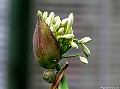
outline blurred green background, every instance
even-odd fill
[[[119,87],[120,89],[120,46],[119,48],[120,42],[120,0],[0,0],[0,89],[48,89],[49,84],[43,80],[42,76],[44,69],[39,66],[36,61],[33,54],[32,47],[32,36],[34,31],[36,20],[36,16],[37,10],[41,10],[42,12],[46,11],[50,12],[53,11],[57,15],[59,15],[62,19],[68,17],[69,13],[74,12],[74,21],[73,28],[76,38],[80,39],[86,36],[93,38],[91,42],[87,44],[91,51],[91,56],[89,59],[89,63],[90,64],[86,65],[80,62],[78,58],[72,58],[67,60],[70,65],[66,72],[69,86],[70,89],[102,89],[102,87]],[[81,53],[81,49],[79,46],[79,50],[74,50],[72,49],[66,54]],[[64,64],[64,61],[61,62]]]

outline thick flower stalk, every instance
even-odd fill
[[[50,69],[50,70],[45,71],[43,77],[46,81],[50,83],[53,82],[53,85],[58,83],[62,77],[61,76],[65,77],[63,75],[63,74],[67,66],[62,68],[63,71],[57,70],[57,65],[58,66],[61,59],[65,58],[78,57],[83,63],[88,64],[88,60],[87,59],[90,55],[90,51],[85,44],[86,43],[92,40],[91,39],[90,37],[85,37],[81,39],[80,40],[75,38],[73,31],[72,25],[73,25],[74,18],[73,13],[70,13],[68,17],[62,20],[61,19],[58,15],[57,17],[54,12],[51,12],[49,15],[47,11],[46,11],[42,13],[41,11],[38,11],[37,16],[37,21],[36,26],[33,37],[33,48],[34,54],[38,62],[42,67],[46,69]],[[82,50],[86,57],[80,55],[80,53],[70,55],[66,56],[63,54],[66,53],[70,48],[77,49],[78,49],[79,45],[82,47]],[[60,85],[59,84],[58,89],[62,89],[59,87],[62,86]],[[54,80],[56,79],[56,75],[59,80]],[[55,86],[51,86],[51,88],[50,89],[53,87],[57,86],[56,84]],[[65,85],[66,87],[63,88],[68,89],[67,86]],[[56,70],[59,72],[54,71]],[[68,65],[67,63],[66,65]],[[56,88],[52,88],[54,89]]]

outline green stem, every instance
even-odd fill
[[[75,55],[63,56],[61,57],[63,58],[68,58],[80,56],[80,54],[73,54]]]
[[[68,86],[67,82],[66,77],[64,74],[63,76],[60,82],[59,81],[58,89],[69,89]],[[57,63],[56,68],[59,72],[61,69],[60,65],[58,64]]]
[[[78,44],[79,42],[79,40],[77,39],[73,39],[74,42]]]

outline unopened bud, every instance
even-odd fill
[[[81,44],[82,48],[83,51],[86,56],[89,57],[90,55],[90,50],[87,48],[88,47],[83,44]]]
[[[43,20],[46,20],[48,15],[48,12],[46,10],[43,14]]]
[[[82,38],[79,42],[81,43],[85,43],[88,42],[92,40],[90,37],[86,37]]]
[[[45,21],[45,22],[49,27],[51,23],[51,18],[49,16]]]
[[[60,20],[60,17],[58,16],[57,15],[54,19],[55,24],[58,20]]]
[[[70,29],[73,23],[74,17],[73,18],[73,13],[70,13],[70,14],[68,18],[67,29]]]
[[[43,79],[49,83],[53,83],[56,77],[57,71],[54,69],[48,69],[44,72],[43,77]]]
[[[68,21],[68,18],[66,18],[62,20],[61,25],[63,27],[65,27]]]
[[[88,60],[84,57],[79,56],[79,58],[83,63],[88,64]]]
[[[61,21],[62,20],[58,20],[55,24],[54,26],[56,30],[60,27]]]
[[[38,10],[37,16],[42,16],[42,12]]]
[[[41,16],[38,11],[38,17],[37,21],[36,26],[33,37],[33,48],[34,54],[38,62],[43,68],[50,69],[54,67],[56,65],[57,65],[60,60],[61,57],[60,48],[56,38],[55,37],[53,33],[45,22],[46,21],[42,20]]]
[[[57,32],[58,35],[61,35],[64,31],[64,27],[60,28],[59,28]]]
[[[71,41],[70,43],[71,45],[74,49],[78,49],[78,46],[75,42]]]
[[[53,22],[53,20],[55,16],[54,12],[51,12],[49,16],[49,17]]]
[[[50,29],[53,33],[55,30],[54,26],[52,25],[51,24]]]
[[[72,34],[73,34],[73,30],[72,27],[68,30],[69,32],[67,33]]]
[[[66,34],[62,36],[58,36],[58,38],[62,38],[69,39],[73,38],[75,36],[72,34]]]

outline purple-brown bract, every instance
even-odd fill
[[[43,68],[50,69],[54,67],[56,65],[57,65],[60,60],[61,56],[60,49],[59,45],[53,33],[50,29],[49,27],[42,18],[42,17],[39,13],[37,16],[37,21],[36,26],[33,37],[33,48],[34,54],[38,62]]]

